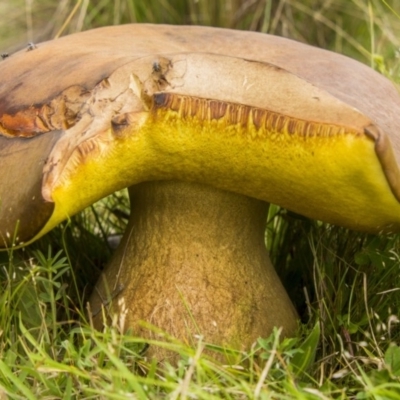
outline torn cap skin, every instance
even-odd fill
[[[153,203],[138,188],[151,191],[152,197],[169,198],[160,188],[175,196],[172,201],[185,210],[186,195],[194,189],[197,201],[210,196],[209,190],[233,197],[264,203],[274,203],[308,217],[367,232],[394,231],[400,228],[399,140],[396,136],[400,129],[400,96],[393,84],[368,67],[341,55],[271,35],[214,28],[155,25],[125,25],[92,30],[36,45],[34,49],[10,55],[0,63],[0,148],[3,172],[0,181],[0,233],[3,246],[32,242],[67,218],[114,191],[127,187],[138,204]],[[217,325],[211,339],[228,343],[234,337],[245,337],[246,345],[275,325],[287,326],[287,333],[294,330],[296,316],[284,291],[280,289],[267,300],[263,297],[245,298],[246,307],[233,325],[244,325],[243,331],[227,334],[227,320],[205,319],[202,325]],[[147,315],[135,314],[130,288],[116,292],[121,277],[138,285],[137,278],[119,271],[105,274],[112,297],[127,310],[127,319],[142,319],[157,325],[156,311],[170,298],[160,296],[149,305]],[[194,251],[190,251],[178,261],[151,261],[157,264],[193,264]],[[208,301],[221,309],[234,302],[232,294]],[[127,261],[120,255],[114,266],[141,264],[133,254]],[[202,303],[204,296],[179,291],[186,301]],[[254,329],[252,321],[263,318],[264,313],[274,315],[267,324]],[[176,319],[184,319],[182,313],[170,312],[169,322],[160,327],[177,326]],[[282,301],[271,314],[268,306],[259,306],[260,302],[273,302],[274,296]],[[121,251],[127,255],[135,228],[131,228]],[[207,201],[199,218],[204,218],[211,206]],[[244,323],[238,322],[246,313],[252,317]],[[99,298],[91,304],[106,304],[105,298]],[[235,207],[231,217],[243,212]],[[194,207],[188,214],[199,214]],[[200,265],[211,263],[211,256]],[[261,293],[266,287],[251,290]],[[138,212],[132,201],[132,213]],[[168,290],[177,290],[172,282]],[[287,315],[281,322],[278,314]],[[172,247],[170,238],[164,245]],[[163,185],[172,183],[172,190]],[[254,315],[248,309],[257,309]]]

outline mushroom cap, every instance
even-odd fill
[[[205,27],[134,24],[95,29],[39,44],[31,51],[21,51],[0,62],[0,151],[3,169],[0,181],[0,236],[9,244],[17,226],[16,243],[31,241],[45,233],[61,221],[115,190],[144,181],[172,179],[200,182],[274,203],[309,217],[360,230],[375,232],[400,229],[400,143],[396,135],[400,130],[400,95],[391,82],[367,66],[341,55],[283,38],[260,33]]]

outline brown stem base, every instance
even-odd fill
[[[135,334],[150,338],[155,336],[141,321],[152,324],[171,335],[187,343],[193,343],[196,334],[201,334],[207,342],[222,345],[228,345],[238,349],[248,349],[258,337],[267,337],[275,326],[283,327],[284,334],[293,334],[297,325],[297,315],[269,259],[264,242],[265,221],[268,205],[261,201],[198,184],[168,181],[142,183],[130,189],[132,211],[128,228],[114,257],[99,282],[90,302],[96,326],[101,327],[103,314],[95,312],[103,305],[110,311],[109,304],[112,300],[112,311],[118,313],[125,329],[131,328]]]

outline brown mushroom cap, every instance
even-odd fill
[[[113,191],[142,181],[174,179],[199,182],[278,204],[310,217],[366,231],[400,228],[399,140],[395,137],[400,128],[400,97],[395,87],[385,78],[362,64],[343,56],[286,39],[263,34],[214,28],[153,25],[126,25],[98,29],[39,44],[35,50],[18,52],[0,63],[0,150],[3,160],[3,177],[0,181],[2,237],[12,236],[19,219],[19,241],[28,241],[43,234],[62,220]],[[42,198],[38,201],[40,174],[43,169]],[[21,171],[25,171],[17,188],[10,189]]]

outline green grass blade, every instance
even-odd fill
[[[30,391],[28,386],[18,378],[18,377],[1,359],[0,362],[0,373],[19,390],[24,397],[28,400],[37,400],[37,396],[36,396]]]

